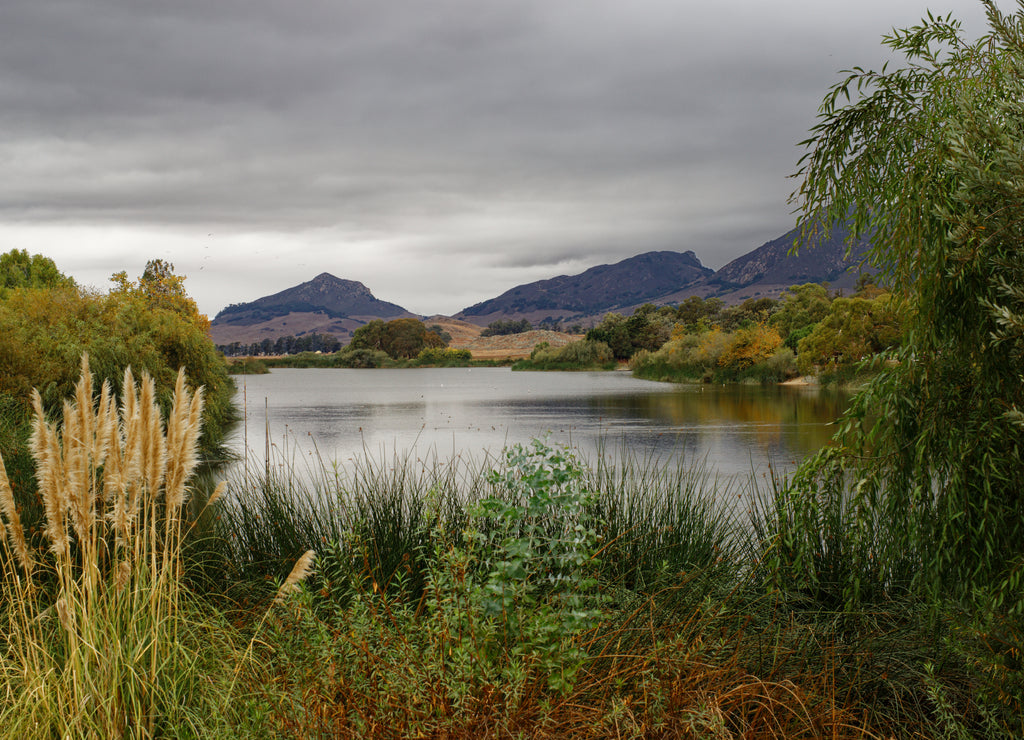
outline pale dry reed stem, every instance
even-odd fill
[[[168,461],[167,466],[167,479],[168,485],[172,484],[175,477],[174,469],[177,465],[179,453],[184,437],[184,428],[187,412],[185,408],[188,403],[189,391],[184,381],[184,373],[179,370],[173,394],[171,410],[166,423],[166,437]]]
[[[128,518],[127,483],[124,472],[122,452],[120,445],[115,443],[111,448],[104,465],[103,478],[104,497],[106,504],[106,515],[113,531],[118,545],[122,545],[127,541],[129,522]]]
[[[315,551],[309,550],[304,553],[295,564],[292,570],[279,589],[273,601],[275,605],[284,601],[289,595],[298,591],[298,586],[309,574],[316,556]]]
[[[9,541],[17,559],[26,575],[30,578],[35,565],[25,537],[24,530],[18,513],[13,494],[2,456],[0,454],[0,510],[6,518],[6,525]]]
[[[121,400],[121,419],[123,424],[127,424],[130,420],[134,418],[137,412],[138,398],[133,374],[131,368],[127,367],[125,370],[122,383]]]
[[[103,418],[100,424],[105,439],[102,460],[97,455],[93,458],[103,465],[103,497],[106,516],[111,522],[124,522],[124,491],[125,485],[123,455],[124,440],[116,401],[111,392],[109,383],[104,382],[104,394],[101,404],[100,412]]]
[[[78,412],[82,405],[84,383],[80,380],[76,388],[76,403],[64,401],[64,425],[60,441],[63,447],[63,454],[66,488],[70,503],[71,523],[80,543],[89,541],[93,530],[94,514],[91,498],[89,455],[92,446],[84,438],[85,431],[90,425],[83,422],[83,418]]]
[[[95,423],[93,389],[93,378],[89,368],[88,353],[82,354],[80,377],[75,386],[75,394],[73,408],[75,412],[78,442],[90,452],[95,435]],[[66,443],[67,432],[65,426],[65,445]]]

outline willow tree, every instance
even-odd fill
[[[990,25],[985,37],[968,43],[955,19],[930,15],[919,25],[890,33],[884,41],[904,62],[877,72],[856,67],[825,96],[797,173],[799,185],[794,195],[804,238],[840,222],[851,225],[851,241],[868,235],[873,245],[869,258],[908,307],[909,332],[876,381],[853,402],[833,446],[803,466],[789,494],[790,524],[783,543],[806,582],[822,581],[824,563],[838,563],[834,549],[842,549],[847,603],[902,587],[927,596],[935,603],[966,600],[1006,614],[1024,611],[1024,270],[1024,2],[1014,15],[1002,15],[990,0],[983,0]],[[840,546],[811,531],[828,508],[842,511]]]

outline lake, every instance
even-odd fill
[[[356,458],[408,453],[449,458],[457,454],[475,456],[499,453],[503,446],[549,435],[549,442],[569,444],[589,455],[601,449],[614,451],[623,444],[639,456],[690,461],[701,459],[722,476],[767,470],[769,464],[786,471],[827,442],[849,396],[815,387],[769,386],[685,386],[635,379],[627,372],[512,372],[507,368],[457,368],[453,369],[276,369],[268,375],[237,376],[239,408],[245,407],[245,417],[228,442],[241,455],[248,440],[248,460],[262,460],[269,448],[273,459],[317,456],[343,465]]]

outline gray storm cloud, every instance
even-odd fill
[[[189,288],[207,311],[279,290],[326,271],[365,282],[377,294],[422,313],[453,312],[522,282],[658,249],[694,249],[706,264],[717,267],[791,227],[788,179],[819,101],[841,68],[884,60],[879,37],[893,26],[915,22],[927,9],[916,2],[742,1],[715,4],[648,0],[447,0],[386,2],[231,0],[161,3],[103,0],[6,0],[0,9],[0,234],[11,246],[42,252],[98,283],[115,270],[139,268],[148,256],[168,257],[190,276]],[[975,36],[984,29],[979,2],[947,2]]]

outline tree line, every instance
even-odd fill
[[[342,343],[334,335],[318,333],[312,333],[299,336],[288,335],[274,339],[264,339],[258,342],[246,343],[236,341],[231,343],[217,346],[218,351],[229,357],[288,355],[309,352],[333,353],[341,349]]]

